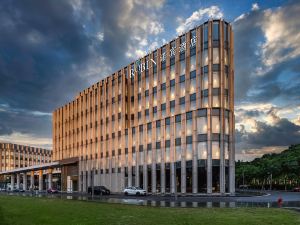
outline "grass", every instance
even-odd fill
[[[16,225],[46,225],[50,224],[57,225],[94,225],[99,224],[103,225],[110,224],[117,224],[124,225],[128,224],[145,225],[175,224],[182,225],[194,224],[235,225],[246,225],[252,224],[257,225],[272,224],[289,225],[300,224],[300,213],[283,209],[253,208],[162,208],[101,203],[68,200],[24,197],[10,196],[0,196],[0,224],[7,225],[11,224]]]

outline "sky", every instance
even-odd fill
[[[0,141],[29,145],[51,149],[52,145],[52,112],[57,108],[71,101],[77,93],[172,39],[184,32],[212,18],[222,18],[231,23],[234,31],[235,83],[236,147],[236,160],[251,160],[264,154],[281,151],[291,144],[300,143],[300,1],[267,1],[232,0],[224,1],[146,0],[116,0],[112,1],[98,0],[34,0],[2,0],[0,6]]]

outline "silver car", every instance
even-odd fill
[[[140,195],[144,195],[145,197],[146,193],[146,190],[143,189],[139,187],[135,187],[134,186],[130,187],[126,187],[123,192],[126,195],[135,195],[139,196]]]

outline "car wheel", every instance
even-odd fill
[[[125,192],[126,197],[128,194],[128,192]]]
[[[139,196],[140,194],[140,192],[137,192],[136,195]]]

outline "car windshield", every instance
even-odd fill
[[[138,190],[142,190],[142,188],[138,187],[135,188]]]

